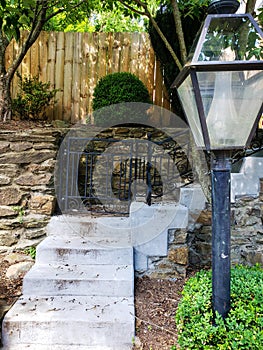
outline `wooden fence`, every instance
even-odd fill
[[[169,97],[164,85],[159,62],[154,53],[148,34],[144,33],[74,33],[52,32],[42,32],[36,43],[31,48],[19,68],[19,73],[23,76],[34,76],[39,75],[39,79],[44,82],[50,81],[52,88],[61,89],[57,94],[57,102],[54,107],[48,109],[47,113],[49,120],[58,119],[73,122],[81,121],[92,114],[92,100],[94,88],[98,80],[107,74],[115,72],[131,72],[140,78],[146,86],[152,98],[153,103],[162,107],[169,109]],[[18,51],[20,46],[13,41],[8,48],[6,56],[6,66],[10,64]],[[16,96],[18,88],[18,80],[15,76],[12,87],[12,96]]]

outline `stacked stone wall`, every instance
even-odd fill
[[[23,250],[28,247],[37,245],[46,235],[46,226],[55,209],[54,172],[55,161],[60,142],[67,130],[48,127],[47,128],[18,131],[0,131],[0,252],[15,250]],[[152,257],[149,261],[149,269],[155,277],[169,277],[184,274],[187,266],[191,265],[195,267],[211,265],[211,207],[203,211],[195,224],[191,224],[187,230],[171,230],[169,234],[169,252],[167,257]],[[263,180],[261,180],[261,189],[259,197],[241,197],[232,206],[232,230],[231,255],[233,263],[253,264],[258,263],[263,264]],[[112,138],[129,137],[142,138],[149,130],[124,128],[109,130],[99,136]],[[151,135],[157,139],[165,138],[165,134],[157,135]],[[90,133],[94,136],[94,129]]]
[[[0,131],[0,251],[6,251],[14,249],[24,249],[28,247],[37,245],[43,238],[46,233],[45,229],[46,225],[54,211],[55,205],[54,183],[53,179],[55,160],[59,141],[61,137],[61,132],[53,128],[39,129],[20,131]]]
[[[260,191],[259,196],[255,197],[251,196],[243,196],[237,199],[231,206],[231,260],[232,264],[241,264],[250,265],[259,264],[263,267],[263,178],[260,181]],[[189,259],[189,264],[193,266],[211,266],[211,244],[212,236],[211,219],[212,213],[210,207],[208,209],[202,212],[196,223],[188,233]]]

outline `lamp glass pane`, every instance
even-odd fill
[[[219,72],[198,72],[197,77],[203,102],[204,110],[210,141],[211,149],[215,149],[243,147],[246,143],[259,112],[262,104],[263,88],[263,71],[241,71],[237,72],[231,71],[221,71]]]
[[[227,62],[244,60],[247,61],[256,61],[263,58],[263,44],[262,39],[256,28],[246,15],[243,17],[226,17],[212,18],[203,42],[201,48],[201,50],[198,56],[198,61],[214,61]]]
[[[191,78],[189,75],[180,86],[178,89],[178,93],[183,107],[188,121],[189,125],[194,137],[196,145],[203,148],[204,146],[204,140],[202,134],[202,130],[200,122],[194,93]]]

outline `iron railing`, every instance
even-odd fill
[[[149,206],[154,201],[160,201],[165,197],[174,199],[178,194],[179,188],[192,181],[193,177],[188,155],[189,151],[188,145],[179,145],[173,138],[168,137],[160,141],[151,141],[151,134],[145,139],[121,139],[69,137],[64,147],[60,161],[63,166],[60,170],[60,175],[58,197],[59,205],[62,212],[79,212],[88,211],[109,213],[128,214],[131,202],[136,199],[145,201]],[[177,135],[182,136],[183,131]]]

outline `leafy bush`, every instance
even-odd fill
[[[105,125],[110,126],[131,120],[135,123],[142,123],[146,121],[147,117],[146,112],[142,115],[140,107],[137,114],[134,109],[132,115],[129,115],[129,107],[127,108],[123,102],[132,102],[151,103],[149,93],[147,89],[139,78],[132,74],[127,72],[121,72],[107,75],[101,79],[99,81],[95,88],[94,92],[93,107],[95,124],[101,126]],[[111,108],[103,108],[114,105],[111,113]],[[121,104],[117,108],[115,104]]]
[[[175,317],[178,331],[178,343],[182,349],[217,349],[224,350],[228,349],[232,350],[251,349],[255,350],[263,349],[263,289],[262,285],[263,277],[263,271],[259,266],[251,267],[237,266],[231,270],[231,309],[225,321],[217,314],[214,322],[217,326],[213,325],[212,298],[212,284],[211,271],[201,271],[188,280],[183,291],[181,300],[178,306],[177,312]]]
[[[19,80],[19,85],[20,91],[17,96],[12,102],[12,111],[14,115],[19,117],[22,119],[31,119],[35,120],[40,119],[45,119],[45,111],[46,107],[50,105],[56,94],[58,89],[50,90],[50,82],[44,83],[38,80],[38,76],[31,77],[26,77],[22,79],[21,75],[18,74]]]
[[[36,247],[32,246],[30,247],[26,249],[25,248],[25,252],[28,256],[29,254],[34,261],[36,258]]]

